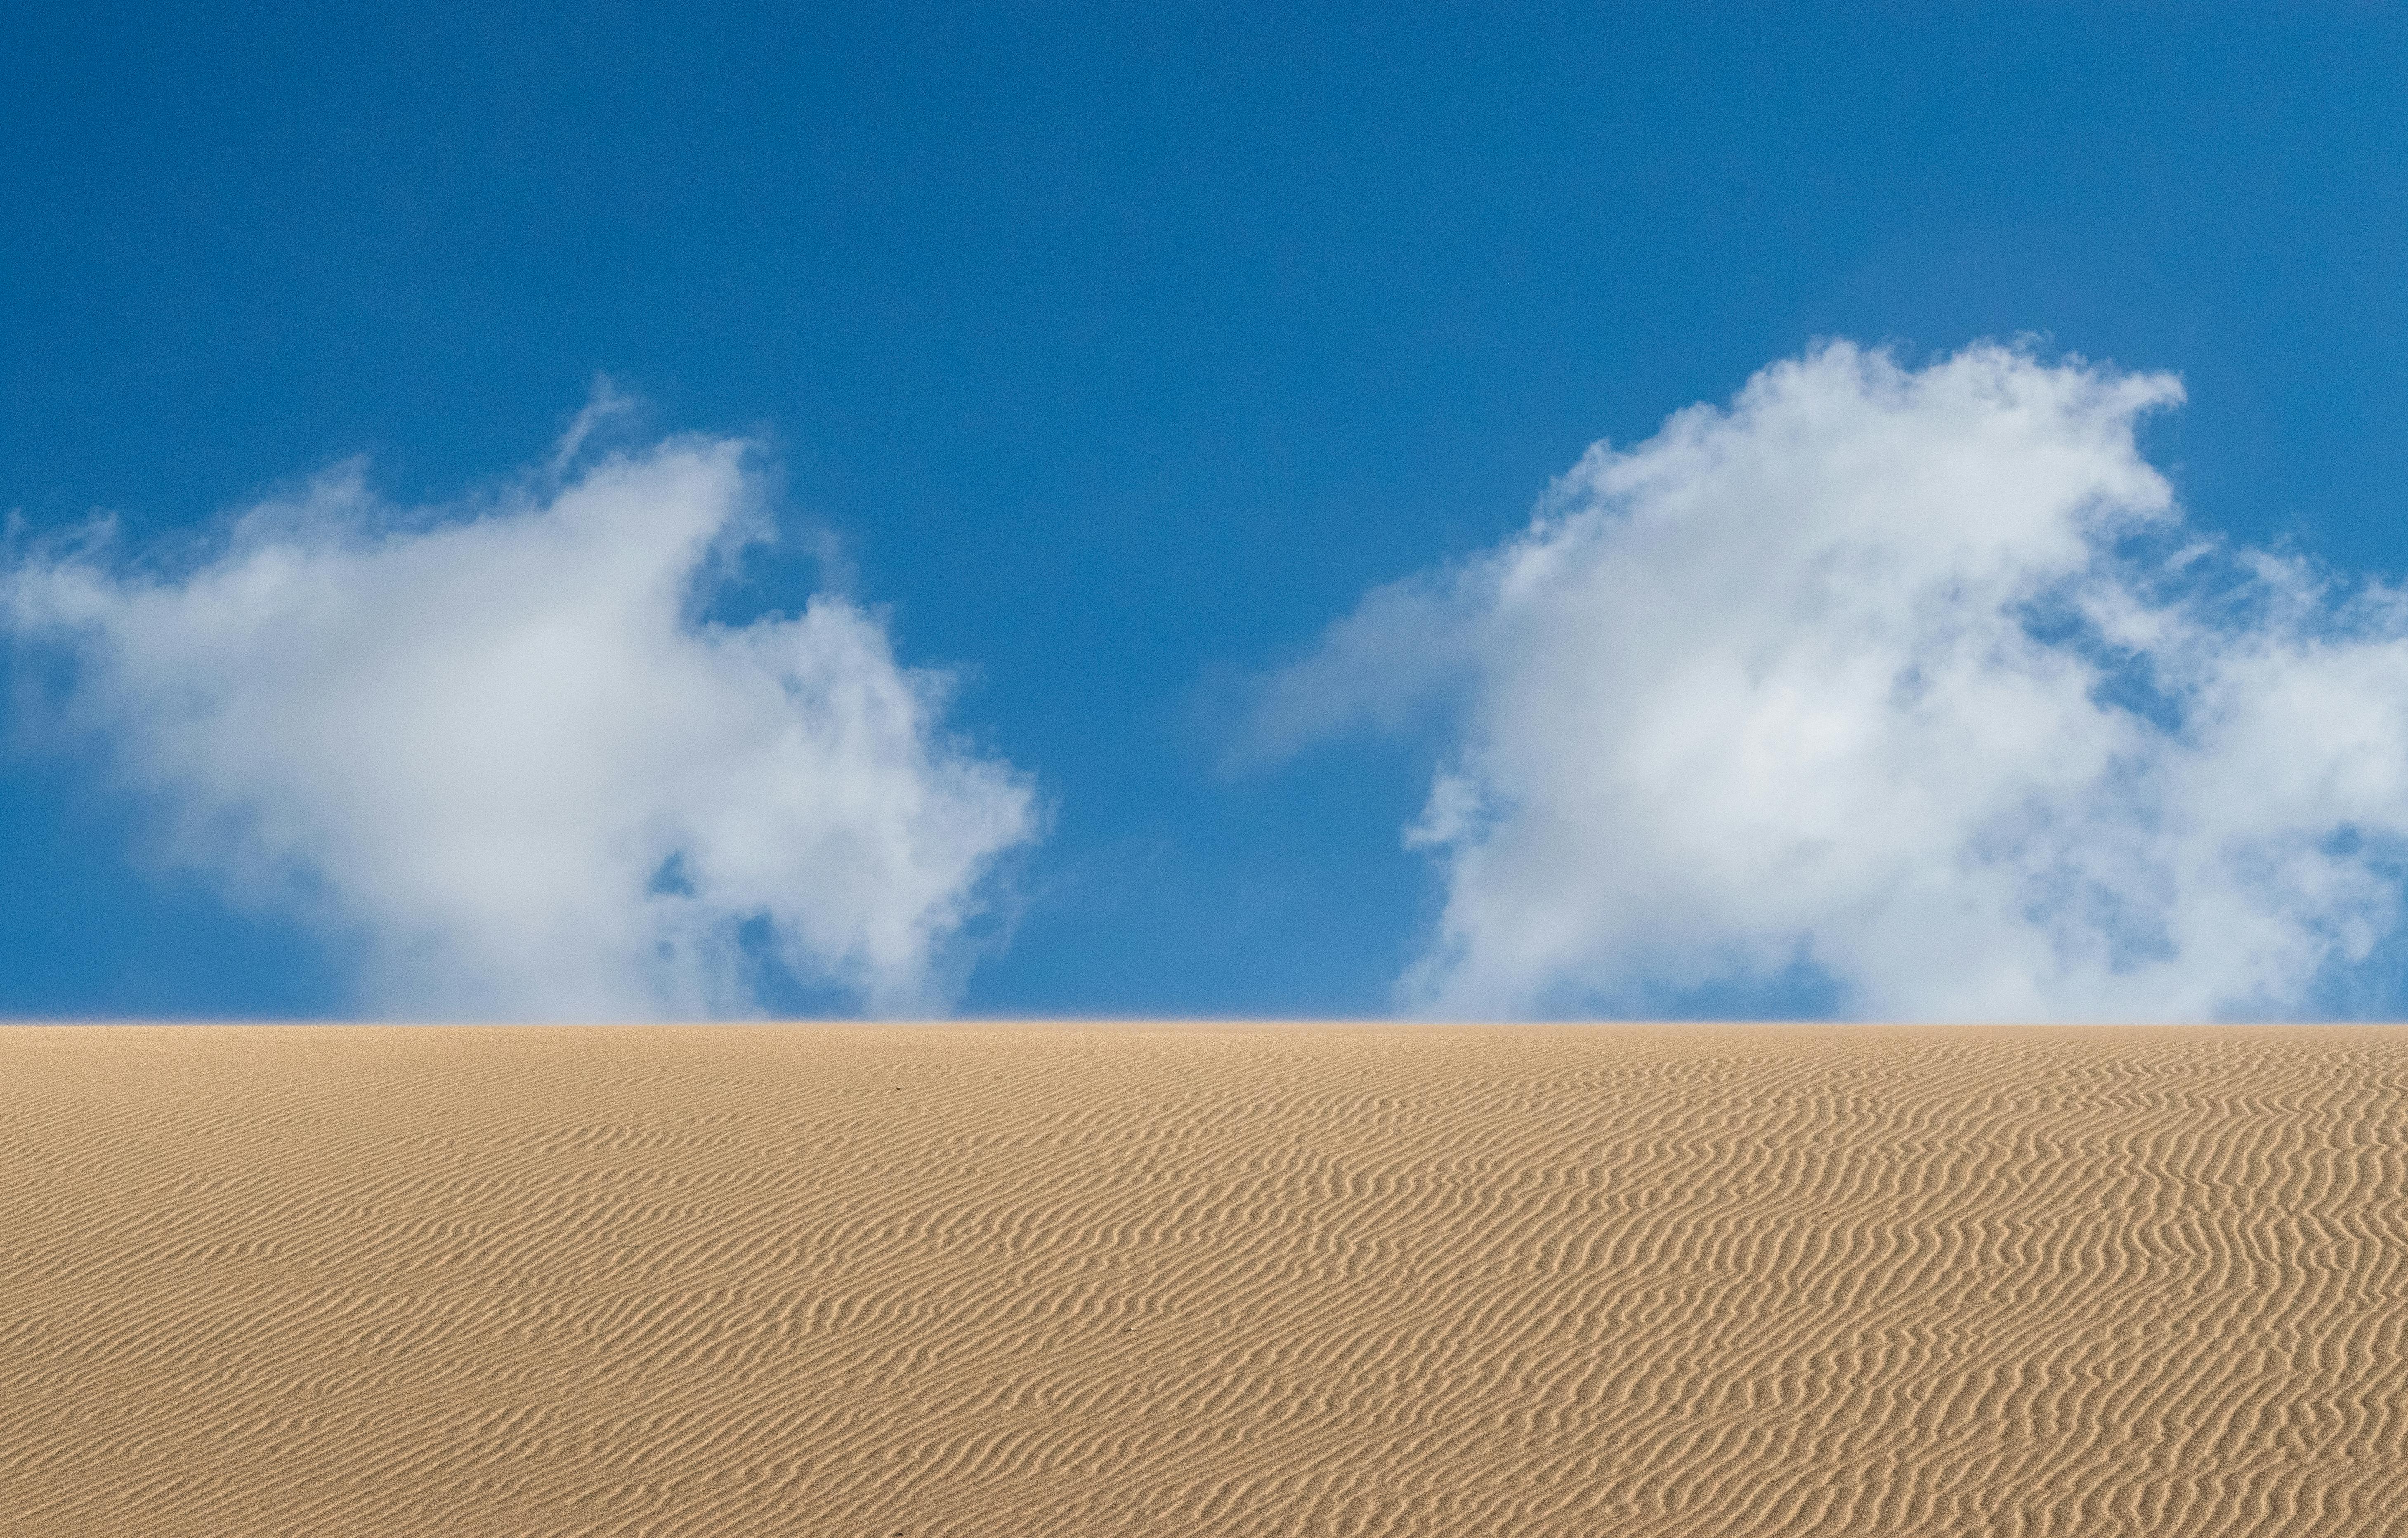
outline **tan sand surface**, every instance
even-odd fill
[[[94,1535],[943,1534],[2320,1534],[2408,1533],[2408,1032],[2390,1030],[1013,1028],[559,1030],[89,1028],[0,1031],[0,1534]]]

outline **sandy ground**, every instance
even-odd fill
[[[34,1535],[1096,1534],[2408,1534],[2408,1032],[2376,1030],[1084,1029],[15,1029],[0,1032],[0,1534]]]

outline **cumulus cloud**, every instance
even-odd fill
[[[1404,834],[1441,873],[1445,899],[1431,943],[1399,986],[1408,1008],[1448,1017],[1673,1008],[1720,987],[1812,983],[1843,1014],[1890,1018],[2221,1018],[2329,1009],[2398,930],[2408,833],[2408,602],[2386,586],[2339,584],[2305,561],[2197,537],[2134,438],[2139,420],[2181,400],[2179,382],[1985,343],[1919,369],[1842,342],[1765,369],[1726,407],[1692,406],[1632,449],[1598,446],[1548,492],[1528,528],[1489,551],[1372,593],[1301,662],[1268,681],[1253,726],[1257,748],[1279,754],[1342,730],[1435,720],[1443,748],[1424,809]]]
[[[242,515],[206,558],[166,574],[122,558],[107,538],[18,550],[0,577],[0,621],[23,656],[47,660],[52,725],[96,746],[120,778],[165,811],[174,858],[218,874],[248,900],[288,904],[362,950],[364,1006],[406,1018],[685,1018],[753,1011],[769,967],[882,1014],[943,1008],[971,955],[965,934],[994,904],[996,862],[1035,837],[1040,814],[1027,778],[946,731],[947,676],[898,663],[882,616],[835,593],[739,626],[707,622],[703,607],[742,548],[772,532],[747,444],[690,436],[596,457],[588,439],[623,404],[603,396],[580,419],[550,464],[478,506],[410,512],[380,505],[353,466]]]

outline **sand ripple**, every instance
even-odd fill
[[[0,1032],[0,1534],[211,1535],[1240,1534],[2400,1534],[2408,1525],[2408,1031],[1124,1030],[263,1031],[104,1028]]]

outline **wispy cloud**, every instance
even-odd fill
[[[771,532],[746,443],[686,436],[596,458],[592,444],[624,405],[600,395],[543,470],[474,507],[410,511],[382,505],[352,466],[243,515],[204,561],[164,576],[124,557],[108,539],[19,550],[0,579],[0,620],[24,652],[64,662],[49,706],[129,787],[165,809],[175,858],[217,874],[249,900],[287,904],[364,949],[363,1007],[409,1018],[691,1017],[752,1011],[768,962],[882,1013],[943,1008],[969,959],[964,929],[993,904],[996,862],[1037,836],[1040,814],[1028,778],[947,733],[947,676],[898,664],[882,615],[824,593],[799,613],[729,626],[702,622],[701,605],[738,549]]]
[[[2398,931],[2408,834],[2408,605],[2390,588],[2339,585],[2306,562],[2186,535],[2168,482],[2136,449],[2137,420],[2182,399],[2177,381],[1985,344],[1919,369],[1839,343],[1764,370],[1725,408],[1693,406],[1633,449],[1595,449],[1553,489],[1527,530],[1490,551],[1371,594],[1300,664],[1268,681],[1253,723],[1255,748],[1276,755],[1334,732],[1394,726],[1434,707],[1443,748],[1425,809],[1404,836],[1436,862],[1446,893],[1436,934],[1399,989],[1407,1008],[1451,1016],[1677,1008],[1704,990],[1814,978],[1846,1013],[1875,1018],[2208,1018],[2344,1008],[2354,972]]]

